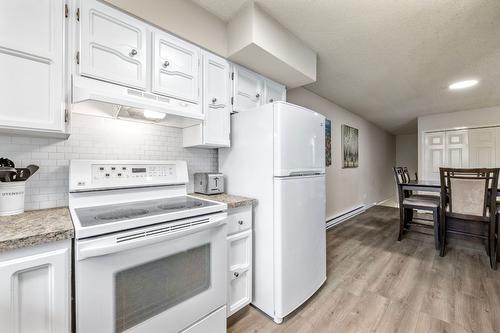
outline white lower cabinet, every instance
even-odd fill
[[[0,332],[32,333],[30,332],[65,333],[70,332],[70,240],[66,240],[8,251],[0,253]]]
[[[230,316],[245,306],[251,303],[252,299],[252,247],[252,206],[229,210],[228,215],[228,235],[227,239],[228,249],[228,288],[227,311],[227,316]]]

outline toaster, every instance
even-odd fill
[[[214,194],[219,194],[224,192],[224,175],[221,173],[194,173],[194,191],[197,193],[205,194],[209,195]]]

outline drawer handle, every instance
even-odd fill
[[[238,223],[239,225],[243,225],[244,221],[243,223],[243,220],[239,220]]]
[[[213,98],[212,100],[212,104],[213,102],[215,104],[217,100],[217,98]]]
[[[169,61],[165,61],[163,64],[164,69],[165,68],[169,66],[170,65]]]
[[[138,53],[136,49],[132,49],[130,52],[130,56],[133,57]]]
[[[239,277],[239,273],[238,272],[234,272],[233,276],[234,275],[237,279]]]

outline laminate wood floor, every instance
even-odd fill
[[[432,236],[410,231],[401,242],[397,242],[398,212],[395,208],[376,206],[349,221],[329,230],[327,234],[327,281],[319,291],[305,304],[287,317],[281,325],[276,325],[271,319],[255,308],[249,307],[231,317],[228,322],[228,332],[429,332],[500,332],[500,270],[492,271],[484,248],[476,244],[460,240],[451,240],[446,257],[441,258],[434,248]]]

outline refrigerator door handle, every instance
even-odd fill
[[[290,172],[289,175],[292,176],[303,176],[318,175],[322,174],[321,172],[313,170],[309,171],[302,171]]]

